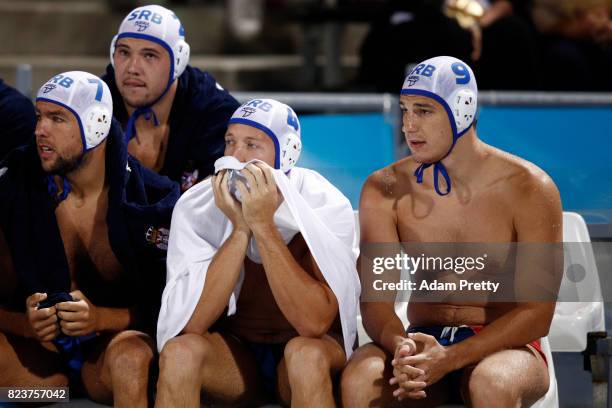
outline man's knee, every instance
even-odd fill
[[[374,356],[368,356],[368,357],[351,360],[342,373],[342,385],[350,388],[354,386],[360,388],[364,385],[373,385],[371,384],[366,384],[384,376],[385,362],[381,358]]]
[[[175,375],[181,372],[188,373],[200,372],[207,355],[210,355],[210,342],[201,335],[193,334],[186,334],[174,338],[168,341],[163,348],[160,354],[160,374],[165,375],[171,372]]]
[[[361,348],[355,351],[348,364],[343,371],[341,377],[341,392],[344,400],[350,397],[352,398],[359,397],[362,393],[367,393],[373,388],[379,387],[382,383],[384,377],[385,367],[385,360],[377,353],[372,353],[370,349]]]
[[[142,333],[136,332],[125,332],[120,334],[110,342],[106,350],[105,359],[105,363],[108,367],[113,377],[126,377],[133,378],[135,373],[143,373],[147,372],[153,360],[154,354],[154,347],[151,338]]]
[[[324,340],[299,336],[290,340],[285,347],[284,352],[285,363],[290,378],[294,376],[309,378],[319,378],[314,374],[328,374],[330,370],[330,363]]]
[[[511,386],[516,382],[516,378],[512,378],[515,374],[503,369],[493,364],[479,364],[473,371],[470,376],[468,385],[470,401],[474,403],[481,401],[497,401],[504,404],[504,406],[519,406],[521,399],[516,387]]]

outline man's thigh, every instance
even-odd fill
[[[462,380],[461,391],[464,401],[469,404],[473,399],[494,396],[515,398],[519,400],[522,406],[529,406],[545,395],[549,387],[548,367],[542,356],[536,350],[526,347],[516,349],[504,350],[490,355],[474,366],[465,369]]]
[[[85,360],[82,367],[81,378],[86,392],[94,400],[108,403],[112,403],[113,399],[113,391],[111,371],[111,365],[116,356],[124,353],[128,353],[142,352],[146,353],[150,352],[154,354],[156,349],[154,342],[151,337],[144,333],[132,330],[128,330],[117,333],[104,335],[92,340],[84,345],[84,356]]]
[[[58,353],[51,343],[42,344],[36,340],[0,333],[0,386],[4,387],[13,386],[67,386],[68,382],[64,366]]]

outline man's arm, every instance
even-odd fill
[[[392,169],[384,169],[371,175],[367,180],[362,190],[359,209],[360,229],[360,239],[362,247],[362,254],[358,263],[362,285],[362,292],[366,293],[370,289],[367,282],[372,275],[371,260],[364,257],[364,246],[369,244],[384,243],[395,248],[389,248],[392,252],[396,249],[393,243],[399,244],[400,240],[397,231],[397,219],[393,207],[395,199],[391,194],[394,178],[391,174]],[[392,355],[396,352],[398,346],[406,342],[405,327],[395,312],[395,299],[388,302],[361,302],[361,308],[362,320],[366,331],[370,337]],[[389,275],[392,272],[384,272]]]
[[[195,309],[183,332],[201,334],[205,333],[208,329],[220,316],[227,305],[232,292],[238,280],[243,264],[250,237],[249,231],[234,230],[215,255],[208,269],[204,287]]]
[[[34,293],[26,299],[25,303],[26,307],[26,313],[14,312],[0,308],[0,331],[26,338],[33,338],[39,341],[44,342],[53,340],[59,333],[59,329],[55,306],[47,308],[39,309],[39,303],[45,299],[48,295],[41,293]]]
[[[554,311],[555,303],[549,290],[545,297],[529,299],[516,303],[516,306],[483,328],[477,336],[473,336],[459,343],[446,347],[440,346],[433,337],[419,333],[412,336],[417,341],[425,343],[423,353],[402,359],[402,363],[423,368],[427,373],[427,385],[433,384],[449,372],[478,362],[490,355],[501,350],[521,347],[548,334]],[[514,216],[514,226],[519,243],[532,243],[526,250],[529,256],[522,256],[519,249],[516,266],[516,281],[519,292],[539,281],[546,281],[553,289],[557,288],[560,281],[559,271],[555,269],[556,263],[554,250],[562,241],[562,209],[558,191],[552,180],[542,172],[537,175],[527,174],[515,197],[516,208]],[[543,256],[534,255],[534,247],[548,245]]]
[[[0,308],[0,332],[11,334],[22,337],[30,337],[31,333],[26,315],[25,313],[15,312]]]
[[[327,333],[338,313],[338,305],[336,297],[324,281],[323,277],[311,254],[309,254],[310,264],[316,277],[310,276],[295,259],[284,242],[276,227],[271,220],[269,222],[253,225],[252,229],[261,257],[263,266],[272,292],[276,302],[283,314],[300,335],[308,337],[320,337]]]
[[[233,231],[217,252],[209,265],[203,289],[195,309],[183,332],[188,333],[204,334],[219,317],[227,305],[232,292],[238,280],[243,265],[251,234],[250,230],[243,218],[241,205],[233,197],[229,191],[228,184],[228,172],[225,171],[212,178],[212,183],[215,202],[218,208],[226,215],[233,225]]]
[[[254,236],[262,259],[262,263],[272,292],[276,302],[283,314],[300,335],[310,337],[322,337],[329,329],[338,313],[338,303],[336,297],[324,281],[323,276],[311,256],[311,265],[316,277],[309,275],[295,259],[284,242],[273,220],[274,213],[280,205],[281,200],[271,168],[264,163],[249,164],[242,172],[248,182],[249,190],[243,182],[236,183],[242,197],[243,214],[244,218]]]
[[[545,280],[558,289],[560,275],[557,270],[543,270],[539,268],[555,268],[554,252],[562,242],[562,208],[559,193],[554,182],[542,172],[532,176],[522,184],[516,200],[516,210],[514,218],[514,227],[516,231],[518,243],[532,243],[535,248],[527,247],[524,251],[519,248],[516,266],[516,280],[519,292],[527,285]],[[534,299],[519,299],[528,301],[517,302],[517,306],[485,327],[479,334],[448,348],[449,353],[454,361],[454,368],[459,368],[474,363],[499,350],[523,346],[548,334],[556,303],[550,298],[538,298],[538,293],[534,293]],[[543,253],[539,260],[529,253],[542,250]],[[527,255],[521,256],[521,252],[527,252]]]
[[[17,286],[17,281],[8,246],[6,242],[2,228],[0,226],[0,282],[3,282],[0,286],[0,304],[8,302],[12,296]],[[8,333],[23,337],[29,334],[26,314],[7,310],[0,307],[0,332]]]
[[[57,314],[60,319],[60,325],[63,333],[70,336],[81,336],[96,332],[119,332],[128,329],[133,326],[135,313],[133,309],[101,307],[95,306],[91,302],[79,289],[70,293],[74,301],[61,302],[56,304]]]

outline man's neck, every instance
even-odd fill
[[[84,162],[75,170],[65,175],[71,187],[71,194],[75,199],[83,200],[92,196],[97,197],[103,190],[106,183],[106,164],[105,162],[106,142],[90,151],[84,159]]]
[[[478,171],[481,161],[486,156],[485,146],[477,136],[475,130],[472,128],[458,139],[450,155],[441,161],[454,179],[461,180],[471,180],[473,171]]]
[[[156,102],[151,108],[154,111],[160,125],[166,124],[168,122],[174,99],[178,85],[178,78],[172,84],[168,90],[161,99]],[[129,105],[124,101],[128,116],[131,116],[138,107],[133,106]]]

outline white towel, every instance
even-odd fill
[[[356,335],[356,317],[358,312],[360,287],[356,264],[359,251],[353,212],[350,202],[342,193],[317,172],[295,166],[287,177],[281,170],[271,169],[284,200],[275,214],[274,220],[287,244],[298,230],[302,235],[325,279],[338,300],[345,350],[348,358],[351,354]],[[183,330],[193,313],[201,295],[209,266],[218,249],[229,236],[232,230],[232,223],[215,205],[211,181],[207,179],[187,191],[176,204],[172,218],[167,261],[167,282],[163,293],[157,331],[158,350],[161,351],[166,342],[177,335]],[[228,315],[234,314],[244,275],[243,270],[228,304]],[[253,240],[248,251],[248,256],[255,261],[258,256]]]

